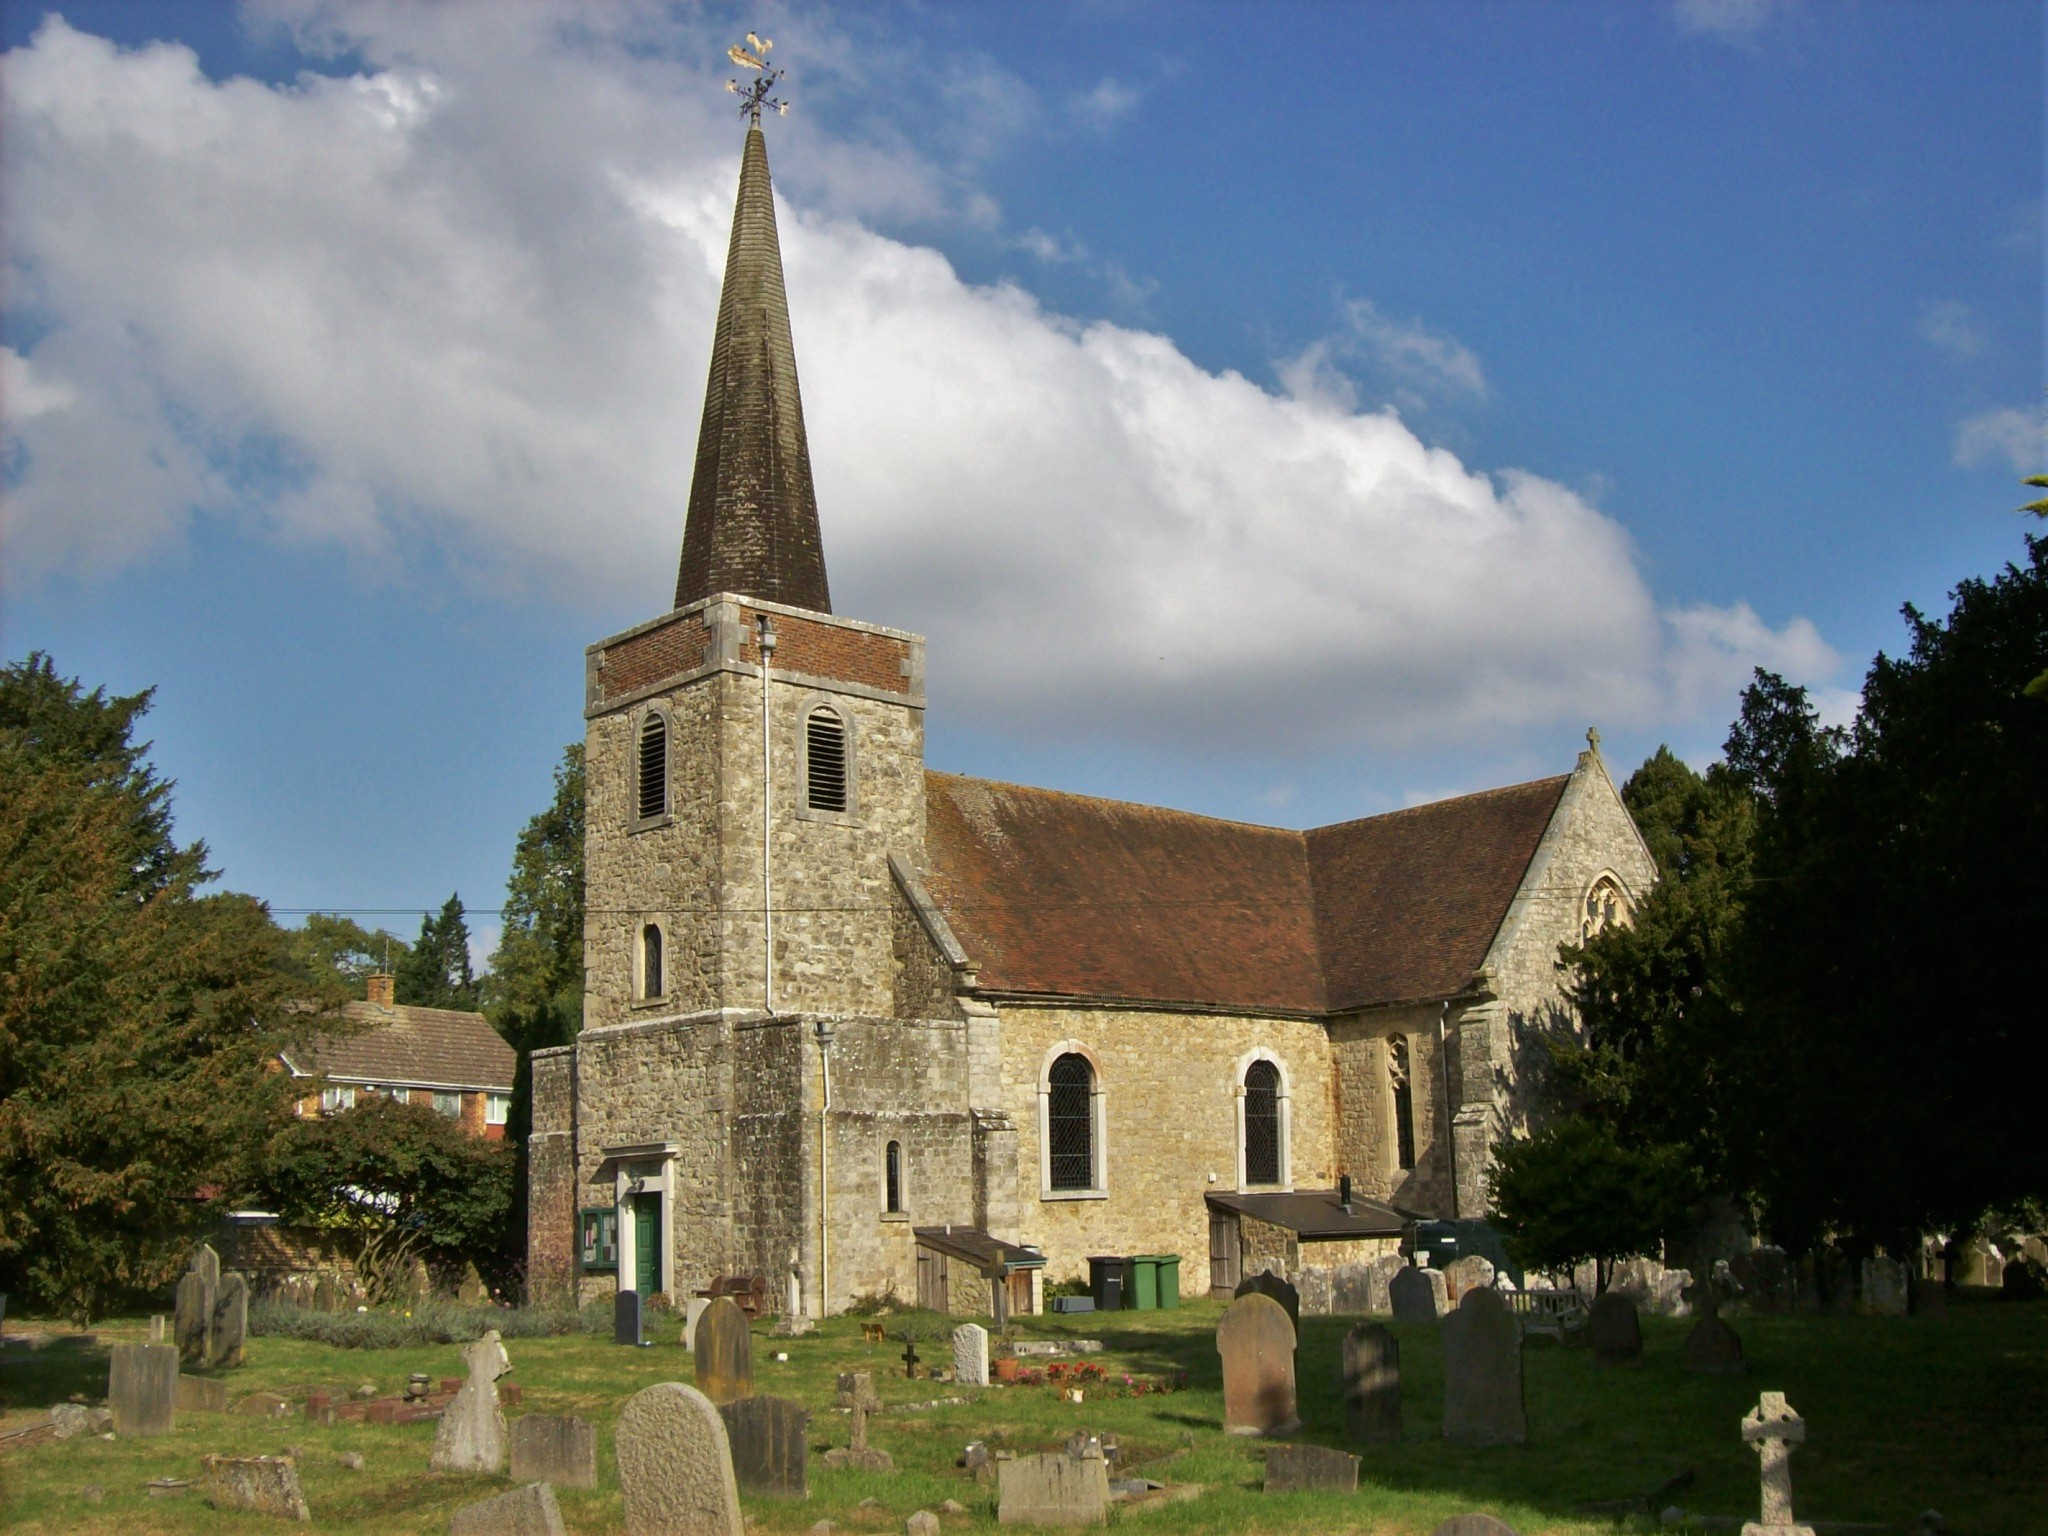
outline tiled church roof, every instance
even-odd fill
[[[1312,1014],[1456,993],[1480,966],[1568,780],[1547,779],[1303,833],[937,773],[927,773],[928,886],[991,992]]]
[[[720,591],[830,613],[830,601],[798,383],[764,136],[756,123],[747,133],[699,436],[675,599],[678,608]]]

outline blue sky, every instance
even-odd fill
[[[2019,551],[2018,477],[2042,465],[2042,22],[2039,6],[1780,3],[655,7],[94,4],[45,9],[6,6],[6,515],[0,644],[119,690],[159,687],[150,726],[187,835],[206,837],[229,884],[289,908],[419,911],[459,889],[473,910],[497,905],[513,839],[579,724],[582,646],[660,611],[670,594],[739,141],[722,48],[750,27],[775,38],[794,111],[769,129],[828,556],[838,610],[931,636],[931,765],[1289,825],[1319,824],[1564,768],[1592,722],[1624,771],[1661,741],[1710,759],[1751,664],[1784,669],[1843,714],[1874,651],[1901,644],[1900,603],[1941,610],[1949,586]]]

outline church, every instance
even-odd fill
[[[959,776],[925,766],[925,642],[915,634],[832,612],[758,105],[747,132],[672,609],[586,650],[586,1007],[576,1042],[532,1057],[528,1282],[531,1295],[591,1300],[621,1288],[682,1298],[726,1276],[767,1276],[768,1305],[798,1324],[877,1296],[996,1318],[1040,1309],[1048,1283],[1081,1277],[1099,1254],[1177,1259],[1180,1292],[1225,1291],[1261,1268],[1293,1278],[1308,1310],[1328,1310],[1347,1276],[1397,1253],[1405,1222],[1484,1215],[1490,1149],[1527,1122],[1529,1033],[1561,1010],[1557,947],[1629,914],[1656,871],[1589,734],[1589,749],[1559,775],[1302,833]]]

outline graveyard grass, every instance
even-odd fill
[[[1757,1517],[1757,1459],[1738,1439],[1738,1421],[1764,1388],[1785,1391],[1810,1428],[1792,1463],[1797,1512],[1803,1520],[1872,1522],[1899,1530],[1929,1506],[1968,1536],[2039,1531],[2048,1465],[2048,1303],[1954,1305],[1947,1320],[1732,1316],[1752,1366],[1746,1378],[1688,1376],[1679,1359],[1689,1322],[1644,1319],[1645,1357],[1637,1367],[1598,1367],[1588,1351],[1533,1342],[1526,1352],[1528,1446],[1464,1451],[1441,1440],[1442,1352],[1433,1327],[1400,1325],[1405,1430],[1399,1445],[1366,1448],[1357,1495],[1260,1493],[1265,1442],[1225,1436],[1214,1333],[1222,1304],[1198,1299],[1175,1311],[1021,1319],[1017,1337],[1101,1337],[1109,1378],[1187,1373],[1183,1392],[1070,1403],[1051,1385],[965,1388],[903,1377],[900,1342],[865,1344],[852,1317],[791,1341],[754,1329],[755,1387],[811,1408],[810,1499],[799,1503],[744,1498],[753,1532],[802,1532],[822,1517],[846,1532],[900,1533],[909,1514],[956,1498],[968,1513],[941,1517],[946,1532],[994,1526],[994,1493],[953,1465],[968,1440],[1023,1453],[1059,1447],[1074,1428],[1119,1436],[1131,1472],[1207,1488],[1199,1501],[1113,1515],[1118,1525],[1175,1532],[1426,1532],[1458,1511],[1486,1509],[1524,1535],[1616,1529],[1584,1505],[1639,1496],[1687,1469],[1696,1481],[1667,1500],[1708,1516]],[[297,1446],[314,1530],[408,1533],[442,1531],[455,1508],[511,1487],[509,1479],[429,1473],[435,1425],[380,1426],[185,1414],[169,1439],[110,1442],[94,1438],[0,1451],[0,1527],[14,1533],[205,1533],[275,1528],[261,1516],[210,1512],[193,1492],[151,1500],[143,1485],[157,1477],[197,1478],[202,1453],[269,1454]],[[661,1318],[656,1346],[632,1351],[597,1335],[508,1341],[524,1412],[585,1415],[598,1425],[599,1486],[556,1491],[569,1531],[589,1536],[623,1528],[611,1433],[623,1401],[646,1384],[694,1378],[674,1320]],[[461,1375],[460,1345],[369,1352],[256,1336],[243,1369],[228,1374],[230,1398],[265,1389],[299,1401],[308,1387],[401,1389],[408,1374]],[[143,1321],[0,1356],[0,1430],[20,1427],[73,1393],[102,1400],[108,1343],[144,1337]],[[1305,1318],[1298,1367],[1303,1441],[1343,1446],[1336,1379],[1346,1319]],[[848,1440],[850,1417],[834,1409],[837,1372],[871,1370],[886,1410],[870,1422],[870,1443],[894,1454],[895,1474],[826,1471],[819,1454]],[[933,1364],[950,1360],[940,1318],[913,1313],[883,1321],[929,1331],[918,1352]],[[366,1470],[345,1470],[341,1452],[362,1452]],[[79,1497],[88,1483],[107,1490],[98,1507]]]

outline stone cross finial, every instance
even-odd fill
[[[744,89],[736,79],[728,81],[727,90],[741,98],[741,108],[753,125],[758,126],[763,107],[787,116],[788,104],[768,94],[786,73],[782,70],[770,68],[767,57],[774,44],[749,31],[745,46],[735,45],[728,49],[728,57],[734,64],[757,72],[757,78]]]
[[[1589,750],[1595,755],[1599,755],[1600,744],[1602,739],[1597,726],[1588,728],[1586,735]]]
[[[1792,1447],[1805,1440],[1806,1423],[1789,1405],[1783,1392],[1764,1392],[1757,1406],[1741,1420],[1742,1439],[1758,1451],[1761,1465],[1761,1522],[1744,1524],[1743,1536],[1813,1536],[1812,1528],[1797,1524],[1793,1515],[1789,1461]]]

